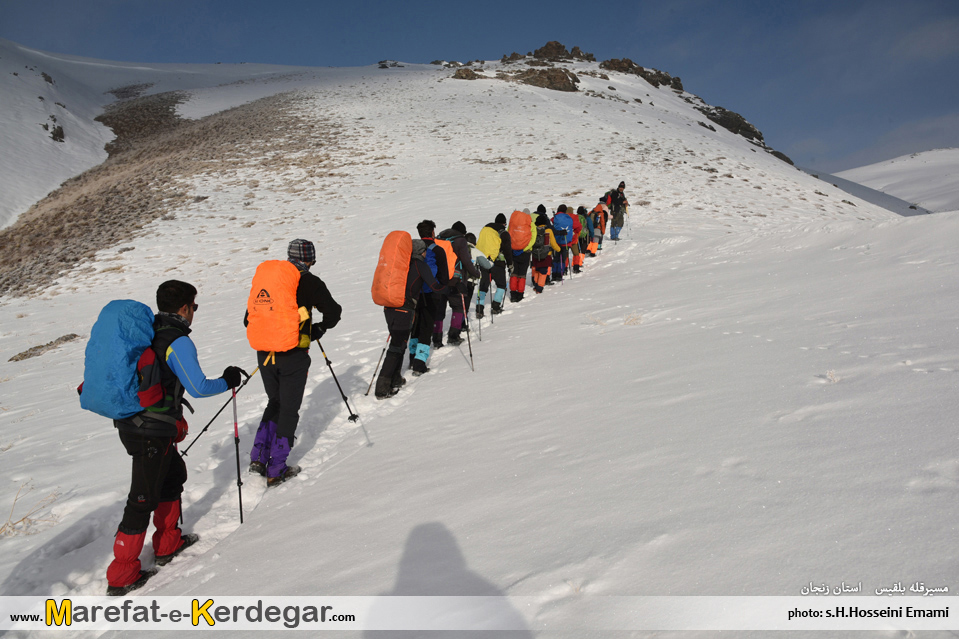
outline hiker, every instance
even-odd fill
[[[577,248],[578,250],[575,255],[573,269],[575,273],[580,273],[584,264],[584,259],[588,252],[588,246],[592,239],[594,230],[592,220],[589,215],[585,206],[579,206],[577,210],[577,217],[581,226],[581,230],[578,236]]]
[[[267,487],[276,486],[299,473],[301,467],[286,463],[293,444],[311,361],[309,350],[312,341],[319,339],[339,322],[342,310],[320,278],[309,271],[316,262],[315,248],[312,242],[297,238],[288,244],[287,261],[273,260],[260,263],[254,276],[244,321],[250,346],[257,350],[257,358],[268,402],[261,419],[250,454],[249,472],[267,476]],[[313,308],[322,313],[322,322],[313,323]]]
[[[534,244],[531,250],[531,258],[532,262],[534,291],[538,294],[543,292],[545,286],[550,284],[549,277],[552,264],[552,252],[560,252],[560,247],[556,242],[551,228],[549,218],[543,213],[536,218],[536,236]]]
[[[430,292],[443,293],[443,288],[438,282],[432,269],[435,269],[435,260],[432,267],[427,262],[427,244],[421,239],[414,239],[412,243],[412,250],[406,277],[405,292],[405,299],[401,307],[384,307],[384,312],[390,337],[386,356],[376,382],[375,397],[379,399],[386,399],[395,395],[406,382],[401,373],[403,358],[414,322],[414,317],[419,310],[418,304],[426,305],[423,294],[427,287]]]
[[[578,246],[578,234],[581,229],[578,220],[568,213],[568,207],[564,204],[557,206],[557,211],[552,220],[552,228],[556,243],[561,247],[558,256],[558,266],[552,269],[552,278],[554,282],[561,281],[569,268],[569,256],[571,247]]]
[[[625,218],[629,204],[625,196],[625,184],[622,180],[616,189],[607,192],[602,200],[609,208],[612,217],[611,222],[610,236],[613,241],[618,241],[621,230],[624,225]]]
[[[467,233],[465,236],[469,246],[472,260],[479,270],[481,274],[492,269],[493,264],[486,255],[481,252],[476,246],[477,239],[474,233]],[[469,309],[472,304],[473,295],[479,278],[467,277],[466,284],[467,291],[465,295],[465,304],[464,308]]]
[[[460,335],[464,324],[466,311],[464,304],[467,291],[466,278],[481,278],[481,271],[474,265],[469,245],[466,236],[466,226],[458,220],[450,229],[445,230],[438,235],[437,242],[446,242],[453,256],[447,255],[453,265],[448,292],[446,298],[452,312],[450,328],[447,336],[449,345],[457,346],[464,341]],[[434,318],[434,328],[433,341],[434,345],[442,345],[443,320],[445,316],[445,305],[443,309],[443,316]]]
[[[158,371],[142,369],[142,379],[159,378],[161,386],[154,391],[159,398],[151,407],[131,417],[113,420],[121,441],[132,460],[131,487],[114,543],[114,558],[107,570],[108,596],[122,596],[142,586],[156,571],[142,571],[139,559],[152,513],[156,531],[152,538],[157,567],[166,565],[183,550],[199,540],[195,533],[183,534],[177,524],[181,513],[181,496],[187,476],[186,466],[175,446],[187,436],[188,428],[181,406],[190,404],[183,399],[185,389],[194,398],[210,397],[240,386],[242,369],[228,366],[219,379],[207,379],[199,364],[196,347],[188,335],[198,307],[196,303],[197,288],[186,282],[171,280],[160,284],[156,293],[158,313],[154,317],[152,349]]]
[[[522,301],[525,293],[526,281],[531,259],[531,253],[536,237],[536,229],[528,208],[521,211],[514,211],[510,219],[508,228],[511,244],[510,250],[513,257],[513,268],[511,273],[509,285],[511,302],[516,303]]]
[[[601,198],[599,202],[590,213],[593,229],[592,240],[587,249],[587,254],[591,257],[596,257],[597,251],[602,250],[602,245],[609,215],[607,206],[603,203]]]
[[[475,312],[478,319],[484,316],[486,295],[489,293],[491,281],[495,282],[497,289],[493,295],[491,306],[491,312],[495,315],[501,313],[507,285],[507,271],[512,269],[513,259],[510,236],[507,227],[507,220],[505,215],[501,213],[495,217],[494,222],[485,225],[479,235],[477,247],[485,256],[493,262],[493,268],[489,270],[484,270],[480,278],[479,290]]]
[[[424,241],[426,248],[424,259],[440,286],[440,290],[434,290],[425,283],[421,289],[415,318],[409,341],[410,363],[409,367],[413,376],[419,376],[429,371],[426,364],[430,355],[432,334],[438,309],[441,303],[445,317],[446,295],[450,277],[447,252],[443,246],[437,244],[434,237],[436,225],[432,220],[423,220],[416,227],[420,239]]]

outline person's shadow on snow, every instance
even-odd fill
[[[399,566],[395,585],[391,591],[380,595],[394,597],[427,596],[462,597],[498,597],[503,599],[488,601],[481,611],[469,611],[480,615],[483,624],[477,628],[504,628],[504,630],[470,630],[467,634],[470,639],[532,639],[533,635],[522,616],[508,601],[504,592],[468,568],[466,561],[452,533],[440,522],[417,525],[409,534]],[[408,639],[423,637],[431,639],[460,638],[464,636],[464,629],[435,631],[419,630],[368,630],[364,632],[364,639]],[[415,613],[415,604],[377,603],[371,608],[371,619],[385,618],[388,622],[392,613],[409,618]],[[391,613],[388,608],[398,612]]]

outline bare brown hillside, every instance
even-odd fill
[[[338,138],[336,125],[308,120],[295,113],[296,94],[284,94],[272,96],[198,120],[183,120],[176,115],[176,105],[186,97],[180,93],[167,93],[115,103],[98,119],[111,127],[118,137],[106,147],[110,157],[102,164],[66,182],[24,214],[14,224],[0,232],[0,295],[22,296],[41,290],[63,273],[93,257],[97,251],[130,240],[149,222],[170,214],[194,197],[183,184],[188,177],[212,171],[227,172],[252,164],[272,164],[279,170],[287,163],[302,165],[303,152],[325,154]]]

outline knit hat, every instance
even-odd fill
[[[565,204],[560,204],[557,208],[557,213],[565,213],[567,212],[567,208]]]
[[[422,254],[426,251],[426,246],[425,242],[421,239],[413,239],[412,242],[412,254],[414,257],[418,256]]]
[[[537,214],[545,214],[547,211],[546,207],[542,204],[540,204],[537,208]]]
[[[625,188],[625,182],[623,181],[621,181],[618,188]]]
[[[460,233],[465,235],[467,231],[465,224],[460,221],[456,221],[452,226],[452,229]]]
[[[544,214],[539,214],[535,222],[537,226],[549,226],[549,221],[548,217]]]
[[[505,215],[506,214],[500,213],[495,217],[494,222],[497,224],[501,224],[505,225],[507,223],[507,219]]]
[[[316,262],[316,255],[315,248],[312,242],[302,239],[295,239],[289,243],[288,250],[288,258],[294,260],[307,264]]]
[[[472,233],[467,233],[466,232],[465,237],[468,243],[474,246],[475,246],[477,240],[476,236]]]

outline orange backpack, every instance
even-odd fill
[[[400,308],[406,303],[406,286],[412,252],[412,237],[407,231],[397,231],[390,232],[384,241],[379,254],[379,259],[374,274],[371,293],[373,302],[378,305],[390,308]]]
[[[307,343],[303,346],[300,330],[301,322],[309,320],[309,314],[306,309],[298,306],[296,299],[296,292],[300,278],[300,271],[290,261],[280,260],[268,260],[258,266],[254,275],[247,306],[248,315],[247,336],[251,347],[258,351],[273,352],[283,352],[297,347],[309,347],[309,335],[303,335]]]
[[[516,210],[511,215],[508,226],[508,230],[510,237],[512,250],[519,251],[525,250],[530,246],[530,242],[532,238],[532,220],[530,214]]]
[[[448,278],[453,279],[458,259],[452,247],[452,243],[450,241],[438,239],[434,239],[435,244],[440,247],[445,251],[447,258],[447,262],[449,273]]]

